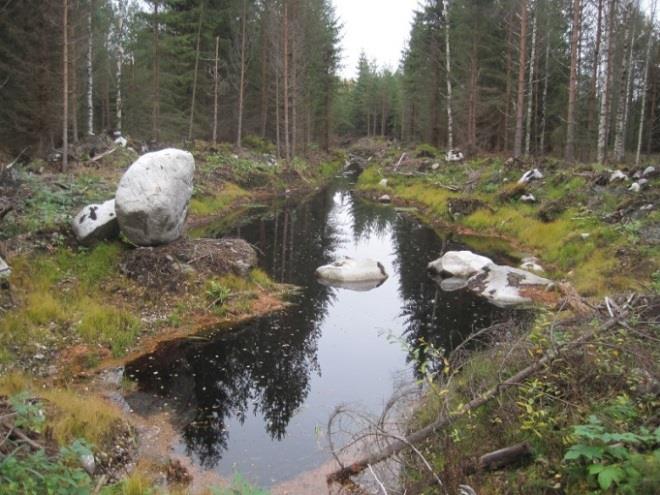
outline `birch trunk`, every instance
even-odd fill
[[[593,60],[590,91],[589,98],[587,122],[590,137],[592,136],[594,116],[596,112],[597,102],[598,69],[601,62],[600,57],[600,51],[602,35],[602,25],[604,0],[598,0],[598,5],[596,25],[596,35]]]
[[[618,163],[623,162],[625,155],[625,129],[627,109],[627,104],[631,81],[629,76],[631,71],[632,57],[632,50],[630,50],[630,57],[627,56],[634,39],[634,29],[630,26],[635,23],[632,14],[633,1],[629,0],[626,9],[626,13],[623,21],[626,26],[624,37],[624,47],[622,51],[622,69],[618,100],[615,131],[614,154],[614,161]]]
[[[219,90],[219,73],[218,69],[219,61],[219,45],[220,37],[216,35],[215,46],[215,53],[214,76],[214,95],[213,118],[212,141],[214,145],[217,144],[218,116],[218,106],[219,100],[218,96]]]
[[[63,19],[62,23],[63,43],[63,92],[62,90],[63,104],[62,149],[62,171],[65,172],[68,167],[68,126],[69,122],[68,113],[68,108],[69,104],[68,99],[68,67],[69,63],[68,56],[68,47],[69,43],[68,38],[68,0],[63,0]]]
[[[644,71],[644,76],[641,91],[642,96],[637,147],[635,160],[635,164],[638,166],[640,162],[644,124],[644,119],[646,111],[646,100],[648,89],[648,83],[650,67],[651,49],[653,44],[653,40],[656,6],[656,0],[654,0],[652,6],[651,22],[649,28],[648,39],[646,49]]]
[[[200,9],[196,39],[196,46],[194,67],[192,92],[190,113],[188,135],[188,141],[191,141],[193,136],[194,119],[194,115],[196,98],[198,75],[200,52],[200,48],[201,32],[204,9],[204,0],[200,4]]]
[[[569,96],[567,118],[567,135],[565,151],[565,160],[570,163],[575,161],[575,142],[576,120],[577,79],[578,52],[580,35],[582,6],[580,0],[574,0],[573,7],[573,17],[571,39],[571,58],[569,88]]]
[[[94,89],[93,78],[93,22],[94,0],[90,0],[90,2],[87,22],[88,24],[88,41],[86,67],[87,77],[87,92],[86,96],[87,110],[87,133],[90,137],[94,135],[94,117],[93,94]]]
[[[533,15],[532,28],[532,41],[529,65],[529,71],[527,95],[528,96],[527,105],[526,131],[525,144],[525,155],[529,157],[531,146],[531,134],[532,126],[533,94],[534,78],[537,37],[537,17],[536,6],[535,6]]]
[[[117,49],[116,76],[116,129],[118,132],[122,132],[123,122],[123,110],[122,87],[124,52],[123,40],[124,24],[125,4],[121,1],[119,4],[118,32]]]
[[[516,125],[514,139],[513,157],[518,158],[522,155],[523,121],[524,119],[525,85],[526,61],[527,57],[526,53],[527,45],[528,15],[528,7],[527,0],[520,0],[520,40],[519,61],[517,91],[516,116]]]
[[[243,121],[244,101],[245,83],[246,61],[246,36],[247,14],[247,0],[243,0],[243,5],[241,31],[240,78],[239,86],[238,115],[237,136],[236,145],[240,148],[242,144],[242,133]]]
[[[453,123],[452,102],[451,61],[450,38],[449,9],[449,0],[443,0],[443,15],[445,23],[445,55],[446,63],[447,109],[447,144],[448,150],[453,150]]]
[[[605,16],[606,28],[602,35],[606,42],[603,51],[602,87],[599,117],[597,152],[597,162],[604,163],[607,144],[607,125],[609,118],[608,104],[610,61],[611,56],[612,20],[615,13],[615,0],[611,0]]]

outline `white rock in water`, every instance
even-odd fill
[[[323,285],[336,288],[340,288],[358,292],[366,292],[376,288],[383,284],[385,280],[375,280],[352,282],[344,282],[328,280],[319,277],[318,281]]]
[[[92,204],[85,207],[73,218],[71,225],[77,240],[84,245],[90,245],[97,241],[115,238],[119,235],[119,225],[115,210],[115,200],[113,199],[100,204]]]
[[[316,276],[329,282],[356,282],[383,281],[389,277],[382,264],[372,259],[359,259],[345,258],[331,264],[322,266],[316,269]]]
[[[391,197],[388,195],[386,194],[379,197],[379,202],[384,203],[390,203],[391,201]]]
[[[442,290],[446,292],[453,292],[467,288],[468,283],[467,279],[456,277],[451,277],[441,280],[439,284]]]
[[[646,177],[655,173],[656,169],[654,166],[649,166],[642,172],[642,176],[645,177]]]
[[[7,278],[11,275],[11,269],[4,259],[0,257],[0,279]]]
[[[174,241],[182,235],[187,213],[188,204],[192,194],[195,165],[192,153],[171,148],[142,155],[127,171],[121,179],[116,194],[116,211],[121,231],[129,241],[137,245],[146,246],[165,244]]]
[[[633,192],[637,193],[640,192],[641,188],[640,184],[637,182],[635,182],[631,184],[631,185],[628,189]]]
[[[127,139],[121,135],[115,139],[114,142],[116,144],[122,147],[127,147]]]
[[[464,160],[464,156],[462,152],[458,150],[450,150],[446,153],[445,160],[448,162],[459,162]]]
[[[388,185],[388,180],[385,178],[384,178],[379,182],[379,186],[382,188],[386,188]]]
[[[475,254],[470,251],[447,251],[443,256],[428,264],[427,268],[430,273],[440,275],[446,275],[466,279],[479,272],[486,266],[493,263],[489,258]]]
[[[530,170],[524,173],[522,177],[519,179],[518,183],[521,184],[526,184],[533,180],[539,180],[544,178],[543,174],[542,174],[538,168],[532,170]]]
[[[536,202],[536,199],[534,195],[530,193],[531,194],[526,194],[522,196],[520,198],[522,202],[532,203]]]
[[[522,294],[522,290],[535,288],[540,289],[548,289],[553,283],[549,280],[526,271],[506,266],[491,264],[481,272],[468,279],[468,286],[470,290],[483,297],[493,304],[499,307],[506,307],[532,303],[532,298]]]
[[[628,176],[620,170],[615,170],[611,175],[609,181],[611,182],[628,180]]]

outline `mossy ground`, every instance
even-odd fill
[[[525,169],[505,166],[502,159],[495,157],[474,160],[464,164],[441,164],[438,170],[416,175],[405,175],[392,171],[391,165],[396,159],[391,154],[362,173],[357,189],[374,196],[387,192],[398,202],[420,207],[423,216],[428,222],[457,227],[459,231],[503,237],[511,241],[511,253],[535,255],[540,259],[552,277],[569,280],[582,295],[599,296],[628,289],[644,290],[650,287],[650,275],[658,271],[660,250],[657,245],[635,242],[641,230],[658,222],[658,213],[653,211],[621,222],[604,221],[632,199],[638,208],[645,204],[653,204],[657,198],[658,179],[653,179],[646,190],[635,197],[622,185],[603,187],[595,186],[579,172],[572,172],[558,162],[550,162],[543,170],[547,177],[520,188],[516,183]],[[449,201],[457,198],[468,198],[480,201],[483,206],[468,215],[452,214],[448,206]],[[542,220],[541,210],[551,202],[564,203],[560,212],[549,221]],[[519,198],[525,192],[533,193],[537,200],[534,204],[522,203]],[[586,167],[595,173],[602,170],[601,166]],[[379,185],[382,178],[387,178],[387,187]]]

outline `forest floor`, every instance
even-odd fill
[[[3,217],[0,238],[0,254],[10,265],[13,272],[0,291],[0,396],[6,397],[15,413],[34,408],[47,412],[28,434],[49,443],[54,476],[85,478],[85,474],[68,469],[68,446],[83,442],[93,450],[97,463],[96,478],[102,477],[104,483],[120,481],[137,461],[150,465],[116,485],[107,493],[146,483],[139,472],[162,473],[174,484],[190,481],[185,473],[192,468],[167,459],[167,448],[142,451],[136,440],[150,431],[163,430],[166,423],[155,418],[147,425],[116,402],[125,383],[113,383],[113,369],[153,349],[159,342],[234,325],[241,321],[282,308],[295,287],[274,283],[256,265],[247,272],[237,266],[254,265],[253,255],[232,240],[204,240],[205,235],[229,229],[254,205],[275,205],[311,193],[337,174],[343,164],[342,156],[317,155],[307,161],[295,160],[287,167],[276,161],[269,146],[257,140],[239,151],[230,146],[196,142],[190,149],[196,160],[195,187],[189,210],[186,239],[158,248],[134,248],[121,240],[104,242],[88,248],[77,245],[69,221],[83,206],[112,198],[123,172],[138,156],[133,150],[121,148],[98,161],[75,163],[65,175],[41,160],[17,166],[0,184],[1,208],[12,209]],[[29,457],[33,469],[43,470],[45,465]],[[19,422],[7,433],[18,430]],[[19,478],[16,468],[10,475]]]
[[[481,156],[462,163],[445,163],[439,150],[426,146],[405,150],[380,141],[364,140],[351,151],[369,157],[369,166],[359,179],[358,190],[365,197],[415,209],[419,217],[443,231],[469,237],[469,245],[491,252],[501,249],[512,260],[533,256],[562,290],[537,308],[534,325],[527,332],[514,327],[482,334],[475,352],[444,355],[447,364],[442,374],[427,376],[428,392],[410,422],[410,432],[449,417],[448,425],[417,445],[419,453],[406,456],[405,481],[407,493],[457,493],[460,484],[468,484],[481,494],[655,493],[660,483],[660,418],[658,414],[660,387],[660,211],[660,161],[652,160],[640,167],[587,164],[568,165],[550,157],[517,161],[497,156]],[[492,470],[479,465],[480,455],[523,443],[528,453],[503,469]],[[559,349],[562,353],[522,383],[504,387],[502,381]],[[466,406],[488,394],[488,390],[495,390],[494,398],[473,411]],[[520,185],[523,173],[537,168],[543,177]],[[629,188],[647,170],[639,193]],[[627,178],[610,180],[616,169],[626,174]],[[437,485],[438,478],[444,482],[444,490]]]

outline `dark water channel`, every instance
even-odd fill
[[[507,313],[465,292],[444,293],[426,276],[426,264],[440,254],[444,243],[431,229],[391,207],[369,204],[355,198],[343,183],[335,185],[302,204],[269,211],[230,232],[216,233],[243,237],[258,247],[262,266],[275,280],[300,285],[302,291],[287,310],[211,336],[182,339],[161,344],[156,351],[127,365],[125,373],[138,382],[138,390],[125,398],[137,412],[145,415],[166,410],[182,437],[176,450],[189,456],[197,463],[229,477],[237,471],[260,486],[270,486],[321,465],[329,459],[324,433],[329,415],[338,404],[346,403],[377,414],[400,382],[414,379],[415,365],[410,355],[422,339],[450,350],[472,331],[508,317]],[[328,287],[316,282],[314,269],[344,255],[373,258],[383,263],[390,277],[383,285],[366,293]],[[445,240],[444,249],[464,248],[459,244]]]

